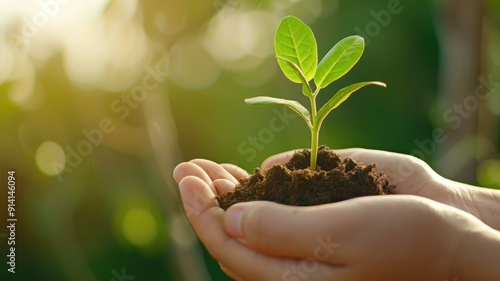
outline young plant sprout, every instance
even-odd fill
[[[326,116],[348,98],[354,92],[367,85],[376,85],[386,87],[385,83],[375,81],[355,83],[340,90],[318,111],[316,101],[319,91],[346,74],[358,61],[362,55],[365,46],[364,39],[359,36],[350,36],[345,38],[332,47],[318,65],[317,45],[315,37],[311,29],[297,17],[287,16],[281,21],[276,32],[274,40],[276,57],[279,65],[286,77],[293,82],[302,84],[302,93],[310,99],[310,112],[301,104],[297,101],[263,96],[245,99],[246,103],[252,105],[279,104],[289,107],[304,119],[311,132],[311,147],[310,170],[316,170],[319,133],[321,125]],[[314,79],[314,89],[309,83]]]

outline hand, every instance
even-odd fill
[[[257,202],[235,205],[225,213],[218,206],[214,194],[234,188],[236,179],[247,176],[245,171],[230,165],[219,165],[203,159],[181,164],[176,168],[174,175],[179,184],[186,212],[197,233],[210,252],[220,263],[225,272],[237,280],[306,280],[356,280],[442,280],[448,276],[454,281],[452,267],[454,261],[451,256],[461,243],[463,237],[473,229],[481,229],[485,227],[472,216],[430,200],[413,196],[387,196],[359,198],[338,203],[314,207],[291,207],[265,202]],[[328,248],[317,248],[324,244]],[[414,190],[419,189],[415,182]]]
[[[457,182],[444,178],[431,169],[427,163],[413,156],[384,151],[356,148],[336,150],[336,153],[340,154],[343,159],[348,157],[365,164],[376,163],[376,168],[380,171],[384,171],[389,177],[392,184],[396,185],[396,192],[399,194],[409,194],[427,198],[462,210],[475,216],[494,229],[500,230],[500,190],[495,190],[478,187]],[[290,159],[294,151],[290,151],[272,156],[264,161],[263,165],[263,169],[268,168],[275,163],[280,163],[285,162]]]
[[[455,270],[458,263],[455,257],[465,255],[460,251],[472,229],[485,227],[476,218],[459,210],[416,196],[400,195],[398,196],[379,196],[359,198],[338,203],[312,207],[291,207],[268,202],[254,202],[235,205],[229,209],[223,218],[223,225],[227,233],[258,254],[264,254],[268,257],[281,257],[292,258],[296,261],[277,272],[266,270],[275,267],[272,261],[266,261],[268,267],[261,267],[252,259],[246,261],[244,265],[256,270],[252,272],[241,272],[238,268],[228,267],[242,280],[281,280],[285,281],[312,280],[416,280],[454,281],[458,274]],[[240,259],[238,253],[228,249],[227,258]],[[494,280],[477,278],[471,280]]]
[[[224,212],[219,206],[215,197],[218,193],[234,189],[237,179],[249,176],[246,172],[239,168],[232,165],[219,165],[207,160],[198,159],[179,164],[174,171],[174,177],[178,183],[182,199],[187,216],[199,237],[213,257],[217,260],[226,274],[237,280],[272,280],[268,276],[278,276],[290,266],[296,265],[300,262],[293,258],[283,258],[268,256],[244,245],[237,239],[229,235],[223,227]]]

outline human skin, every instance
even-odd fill
[[[475,216],[494,229],[500,230],[500,190],[486,189],[450,180],[441,176],[431,169],[424,161],[412,156],[384,151],[356,148],[344,149],[335,151],[345,157],[350,157],[357,161],[365,163],[376,163],[378,170],[383,171],[391,177],[391,183],[397,186],[397,193],[421,196],[462,210]],[[272,164],[284,162],[291,158],[294,151],[290,151],[272,156],[265,160],[262,165],[263,168],[269,168]]]
[[[207,160],[198,159],[178,165],[173,174],[178,183],[187,216],[201,240],[226,273],[236,280],[412,280],[461,281],[500,280],[500,270],[496,264],[500,257],[500,238],[499,229],[500,198],[499,193],[455,182],[442,178],[423,162],[411,156],[381,151],[358,149],[336,150],[343,158],[348,157],[367,163],[376,162],[379,169],[387,173],[397,188],[397,196],[377,196],[357,198],[333,204],[309,207],[292,207],[269,202],[253,202],[236,204],[225,212],[217,205],[216,194],[233,189],[238,179],[249,176],[246,172],[232,165],[224,164],[220,165]],[[264,162],[263,168],[290,159],[292,152],[272,156]]]

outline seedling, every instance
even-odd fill
[[[359,36],[350,36],[343,39],[333,46],[318,65],[317,45],[315,37],[311,29],[297,17],[287,16],[282,20],[277,29],[274,40],[276,57],[279,65],[285,76],[294,83],[302,84],[302,93],[310,99],[310,112],[302,104],[296,101],[263,96],[245,99],[246,103],[252,105],[281,104],[290,108],[304,119],[311,132],[311,149],[310,170],[316,170],[319,134],[322,123],[328,114],[342,103],[354,92],[367,85],[376,85],[386,87],[385,83],[375,81],[355,83],[340,90],[318,111],[316,102],[316,98],[320,90],[342,77],[358,62],[362,55],[365,46],[364,39]],[[310,86],[313,79],[314,88]]]

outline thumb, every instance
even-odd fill
[[[264,160],[261,166],[262,169],[267,169],[271,167],[275,164],[280,163],[284,163],[291,159],[292,158],[294,153],[301,150],[294,150],[290,151],[284,152],[271,156]]]
[[[235,204],[226,211],[223,220],[224,228],[229,235],[238,238],[247,245],[265,254],[299,258],[308,258],[312,257],[320,261],[328,261],[335,264],[340,264],[341,248],[341,242],[347,234],[342,232],[343,227],[334,227],[345,223],[342,216],[332,222],[333,215],[338,207],[334,204],[311,207],[304,207],[288,206],[266,201],[257,201],[245,203]]]

